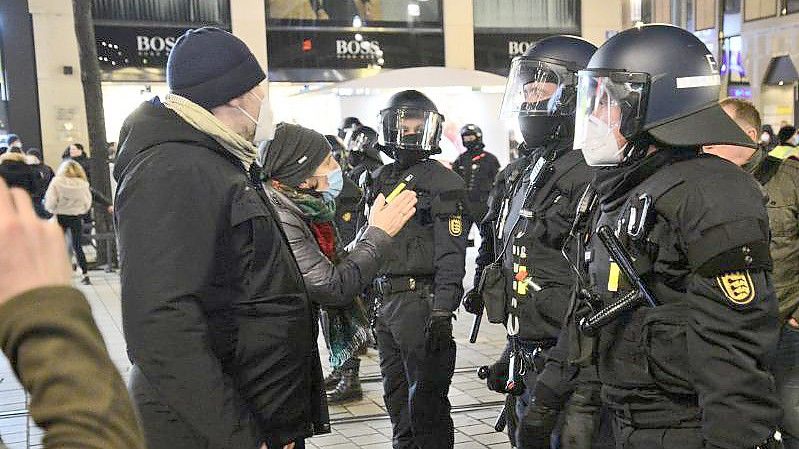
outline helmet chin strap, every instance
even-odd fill
[[[631,140],[628,140],[623,149],[624,159],[620,165],[628,165],[640,160],[647,156],[650,146],[655,143],[654,141],[648,133],[643,133],[639,136],[635,137]]]

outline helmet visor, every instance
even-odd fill
[[[442,115],[436,112],[411,108],[401,108],[397,109],[385,109],[379,113],[378,137],[380,145],[399,147],[399,148],[432,151],[438,149],[439,142],[441,135],[444,119]]]
[[[552,116],[559,115],[568,115],[573,113],[574,91],[574,75],[566,68],[557,64],[517,58],[512,62],[502,103],[500,115],[502,119],[509,119],[524,115]]]
[[[580,71],[578,75],[577,97],[574,148],[582,149],[591,144],[589,140],[613,136],[621,148],[634,136],[641,132],[646,107],[645,103],[649,86],[649,75],[642,73],[595,71]],[[602,129],[606,135],[599,136],[596,129]]]

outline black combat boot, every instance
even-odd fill
[[[333,370],[329,375],[324,378],[324,384],[326,390],[331,390],[335,389],[341,380],[342,377],[340,368]]]
[[[348,361],[341,369],[341,379],[335,389],[328,394],[328,403],[332,405],[339,404],[347,402],[360,400],[363,396],[359,375],[359,371],[360,359],[355,358]]]

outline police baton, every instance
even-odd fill
[[[475,343],[479,332],[483,315],[483,309],[479,313],[475,314],[469,338],[469,343]]]
[[[615,320],[623,313],[643,305],[655,308],[659,303],[642,280],[633,265],[632,259],[609,226],[603,225],[597,230],[597,235],[607,249],[610,255],[635,289],[624,295],[621,299],[590,316],[581,320],[580,325],[581,331],[587,335],[595,334],[597,330]]]

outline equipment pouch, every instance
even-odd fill
[[[486,316],[489,322],[495,324],[500,324],[504,323],[507,315],[506,302],[507,287],[505,274],[501,263],[495,262],[486,266],[483,270],[478,289],[479,293],[483,299],[486,311]]]

